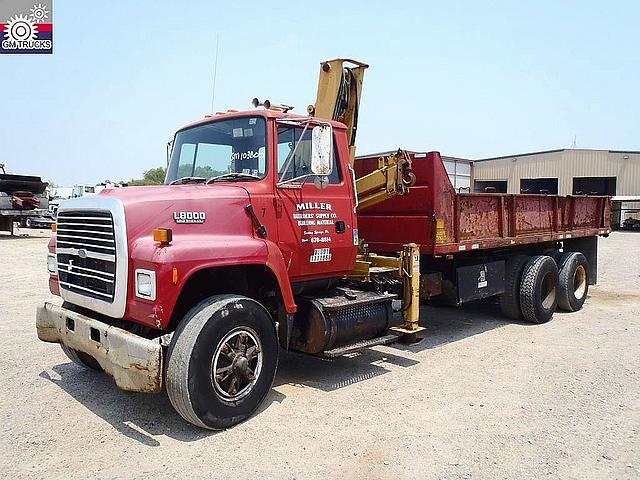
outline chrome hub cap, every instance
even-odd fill
[[[217,346],[213,358],[211,370],[212,374],[212,383],[218,396],[225,401],[237,401],[249,394],[260,375],[263,359],[262,347],[258,335],[251,329],[247,327],[240,327],[228,333]]]

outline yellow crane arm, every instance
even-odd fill
[[[355,141],[357,130],[359,108],[365,70],[369,68],[367,64],[352,59],[335,59],[321,63],[316,102],[307,109],[309,114],[319,118],[338,121],[346,125],[349,148],[350,164],[354,165],[356,148]],[[358,199],[358,210],[363,210],[394,196],[408,194],[408,189],[415,181],[415,177],[411,172],[411,160],[406,152],[399,150],[394,154],[378,158],[378,169],[356,180],[356,188]]]
[[[416,177],[411,171],[411,160],[407,152],[400,149],[395,153],[378,158],[378,168],[370,173],[361,177],[356,179],[356,187],[358,199],[357,211],[363,210],[394,196],[407,194],[410,187],[415,183]]]
[[[319,77],[316,103],[308,107],[308,113],[313,116],[325,119],[339,121],[347,126],[347,134],[350,156],[352,166],[355,158],[355,141],[357,129],[359,107],[364,76],[364,72],[368,67],[368,65],[358,61],[347,59],[334,59],[322,63]]]
[[[327,120],[336,120],[346,125],[349,148],[350,161],[352,168],[355,161],[355,142],[364,72],[369,66],[361,62],[347,59],[335,59],[321,63],[316,103],[309,106],[307,110],[310,115]],[[417,244],[407,244],[396,258],[373,255],[359,255],[350,278],[371,281],[371,276],[391,272],[402,279],[404,305],[403,312],[404,326],[394,328],[407,342],[415,341],[417,333],[425,329],[419,325],[420,250]],[[406,151],[400,150],[392,154],[378,157],[378,168],[356,180],[357,210],[361,211],[394,196],[407,194],[411,186],[415,183],[416,177],[411,171],[411,159]]]

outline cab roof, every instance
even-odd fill
[[[273,118],[278,119],[289,119],[293,120],[316,119],[331,124],[333,128],[343,130],[347,127],[342,123],[335,121],[322,119],[294,113],[285,113],[281,111],[260,108],[243,111],[231,111],[205,117],[201,119],[186,125],[177,130],[177,132],[193,127],[215,122],[221,120],[251,116],[261,116],[265,118],[265,120]]]

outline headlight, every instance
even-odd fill
[[[47,266],[48,272],[52,275],[58,275],[57,262],[56,255],[51,253],[49,253],[47,257]]]
[[[136,269],[135,276],[136,296],[149,300],[155,300],[156,296],[156,275],[154,271],[140,269]]]

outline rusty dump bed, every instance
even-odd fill
[[[517,194],[456,193],[450,181],[439,153],[411,153],[413,171],[418,179],[407,196],[395,197],[358,213],[359,234],[370,246],[373,252],[395,252],[402,249],[402,245],[412,242],[419,244],[422,253],[433,256],[590,236],[610,234],[610,197],[594,196],[568,196]],[[377,157],[359,157],[355,163],[356,177],[364,176],[378,166]]]

